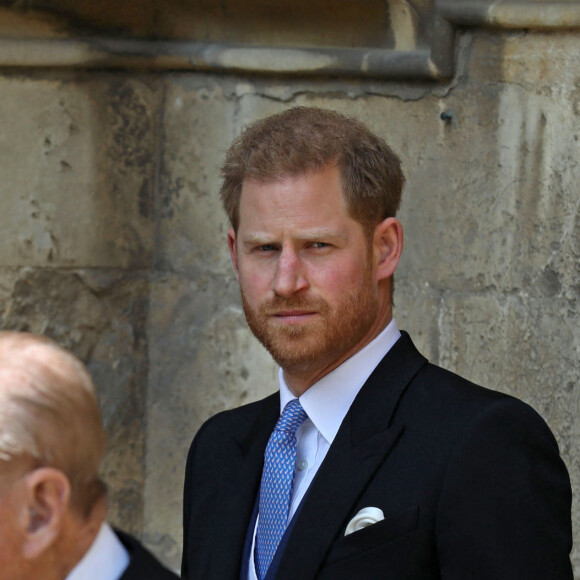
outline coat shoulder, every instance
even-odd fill
[[[409,394],[438,412],[445,415],[447,420],[455,416],[465,419],[473,414],[484,414],[495,410],[528,418],[533,421],[545,422],[540,415],[527,403],[509,394],[479,385],[450,371],[429,363],[423,367],[416,377]]]
[[[193,439],[190,449],[190,455],[201,447],[211,452],[214,447],[224,445],[226,440],[231,442],[244,440],[252,430],[253,424],[257,428],[263,421],[276,416],[279,412],[279,394],[275,393],[259,401],[253,402],[234,409],[223,411],[211,417],[204,422]]]

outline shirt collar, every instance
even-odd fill
[[[103,523],[98,534],[93,543],[82,559],[75,567],[67,577],[66,580],[118,580],[127,567],[130,559],[127,551],[122,544],[115,533],[107,523]]]
[[[331,444],[345,416],[358,393],[370,375],[382,359],[399,338],[401,334],[394,317],[384,330],[372,341],[310,387],[299,399],[309,418],[328,443]],[[279,373],[281,412],[289,401],[296,398],[285,383],[282,368]]]

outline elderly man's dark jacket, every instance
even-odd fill
[[[178,576],[161,565],[157,559],[133,537],[116,529],[115,532],[129,554],[130,560],[129,564],[119,580],[178,580]]]
[[[549,428],[533,409],[512,397],[480,387],[427,362],[404,332],[364,385],[352,405],[304,499],[276,569],[275,580],[378,580],[571,580],[571,493],[569,477]],[[188,457],[185,486],[183,578],[189,580],[239,580],[243,550],[259,488],[265,446],[279,415],[279,396],[275,394],[257,403],[219,414],[205,423],[195,438]],[[364,507],[378,507],[384,512],[385,520],[345,537],[346,524]]]

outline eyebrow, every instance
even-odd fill
[[[325,228],[300,231],[293,239],[305,242],[332,240],[346,241],[347,236],[331,229]],[[265,232],[255,232],[246,234],[240,241],[244,246],[253,245],[259,245],[277,243],[277,241],[275,237]]]

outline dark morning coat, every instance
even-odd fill
[[[571,580],[571,489],[568,475],[549,427],[532,408],[512,397],[480,387],[431,364],[416,350],[405,332],[362,386],[307,494],[279,563],[275,580],[351,580],[355,579],[424,580]],[[239,580],[244,543],[260,483],[265,446],[279,415],[278,393],[256,403],[219,414],[206,422],[194,438],[187,461],[184,500],[184,546],[182,578],[190,580]],[[380,507],[386,516],[382,522],[345,537],[344,532],[349,520],[363,507]]]
[[[158,560],[135,539],[131,536],[116,529],[115,532],[129,554],[130,560],[129,564],[119,580],[178,580],[178,576],[161,565]]]

